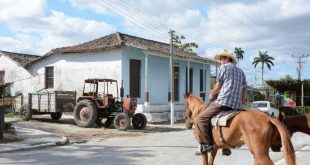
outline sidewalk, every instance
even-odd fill
[[[23,139],[22,141],[15,142],[3,144],[0,144],[0,153],[12,152],[16,151],[32,149],[59,145],[64,145],[69,144],[69,140],[66,137],[58,136],[54,134],[38,130],[27,128],[18,127],[14,126],[17,135]]]

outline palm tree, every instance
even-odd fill
[[[239,64],[239,60],[242,60],[243,58],[244,51],[240,48],[242,47],[237,48],[239,47],[235,47],[235,51],[234,52],[236,57],[238,61]]]
[[[259,56],[254,58],[254,60],[252,64],[256,69],[257,64],[261,63],[262,75],[262,85],[264,80],[263,74],[264,76],[264,67],[266,64],[269,70],[271,69],[271,65],[274,66],[274,63],[272,61],[275,59],[267,54],[268,52],[269,51],[265,51],[263,54],[260,50],[259,52]]]

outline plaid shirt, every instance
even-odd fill
[[[227,106],[233,109],[240,109],[241,107],[242,96],[243,88],[246,87],[246,79],[243,71],[242,70],[231,63],[229,63],[221,65],[217,76],[217,82],[221,83],[221,88],[217,98],[215,102],[222,105]]]

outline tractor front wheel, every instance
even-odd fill
[[[117,114],[114,120],[114,124],[115,128],[121,131],[126,131],[130,126],[130,119],[128,115],[123,113],[119,113],[118,116]]]
[[[97,117],[97,109],[95,105],[92,101],[88,100],[82,100],[75,106],[74,113],[74,120],[77,125],[81,127],[94,127]]]
[[[141,130],[145,128],[147,123],[147,119],[145,115],[141,113],[137,113],[133,115],[132,120],[132,124],[135,129]]]
[[[59,120],[62,116],[62,112],[54,112],[56,113],[51,113],[50,115],[53,120]]]

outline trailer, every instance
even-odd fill
[[[61,118],[63,112],[73,112],[76,104],[76,92],[74,91],[54,91],[52,92],[29,93],[28,96],[28,103],[21,106],[19,110],[20,118],[25,121],[29,120],[32,116],[32,115],[43,114],[50,114],[52,119],[57,120]]]

